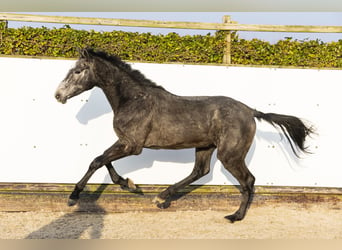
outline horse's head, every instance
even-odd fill
[[[64,104],[69,99],[84,92],[94,87],[96,82],[95,77],[93,70],[93,64],[92,59],[85,49],[80,52],[80,57],[73,68],[70,70],[65,78],[60,84],[57,89],[55,93],[55,98],[60,102]]]

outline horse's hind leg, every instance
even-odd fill
[[[210,170],[210,162],[212,154],[215,149],[215,147],[209,147],[207,148],[196,148],[196,156],[194,169],[190,175],[181,181],[169,187],[154,198],[153,202],[157,204],[157,206],[161,208],[165,208],[169,206],[169,201],[172,196],[179,190],[190,184],[195,181],[207,174]]]
[[[225,169],[229,171],[238,181],[241,187],[242,200],[239,209],[233,214],[225,217],[232,222],[237,221],[243,219],[245,215],[253,194],[255,178],[250,172],[247,167],[244,160],[250,146],[250,143],[245,143],[249,141],[238,140],[230,139],[232,140],[225,139],[218,148],[218,152],[217,156],[223,165]],[[239,141],[239,143],[232,143],[235,141]]]
[[[222,161],[224,168],[228,170],[238,181],[240,183],[241,187],[242,200],[239,208],[234,214],[224,217],[232,222],[234,222],[243,219],[247,211],[248,206],[252,200],[252,196],[254,191],[254,187],[255,177],[250,173],[245,164],[244,159],[239,159],[241,160],[231,161]]]
[[[256,125],[253,117],[251,117],[249,121],[248,116],[240,117],[240,120],[244,119],[244,122],[239,122],[237,118],[235,125],[233,122],[227,126],[224,134],[219,140],[217,156],[223,165],[225,169],[229,171],[238,181],[241,187],[242,200],[239,209],[234,214],[224,217],[232,222],[242,220],[252,199],[254,188],[255,177],[249,171],[245,163],[245,158],[253,141],[254,135],[255,135]]]

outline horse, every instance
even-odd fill
[[[253,197],[255,178],[246,166],[245,157],[251,145],[256,132],[256,119],[265,121],[277,128],[279,132],[285,135],[295,155],[308,152],[304,140],[313,132],[312,128],[305,125],[302,120],[294,116],[260,112],[234,99],[223,96],[181,96],[175,95],[148,79],[139,71],[134,69],[128,64],[115,55],[111,55],[103,51],[90,48],[86,48],[79,51],[79,57],[74,66],[59,85],[55,93],[55,98],[64,105],[69,99],[95,87],[102,89],[114,113],[113,126],[118,139],[114,144],[93,160],[84,176],[76,185],[69,197],[68,205],[72,206],[77,203],[80,194],[95,171],[105,165],[113,182],[133,192],[139,188],[129,178],[125,179],[116,172],[112,164],[113,161],[132,155],[139,155],[144,148],[155,149],[174,149],[195,148],[195,160],[193,170],[189,176],[169,187],[156,196],[152,201],[160,208],[166,208],[170,205],[171,197],[181,189],[204,176],[210,171],[210,161],[213,153],[217,148],[217,157],[223,165],[239,183],[242,197],[240,205],[236,212],[225,217],[231,222],[243,220]]]

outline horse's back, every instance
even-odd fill
[[[220,137],[224,133],[228,134],[235,133],[237,128],[241,131],[245,131],[249,128],[253,129],[253,124],[251,126],[245,123],[255,123],[254,122],[252,109],[240,102],[228,97],[220,96],[195,96],[183,97],[173,95],[163,100],[159,100],[154,106],[151,124],[151,130],[145,142],[145,147],[154,148],[166,148],[173,149],[184,148],[216,146]]]

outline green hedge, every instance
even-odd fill
[[[232,63],[239,64],[264,65],[298,66],[315,67],[321,67],[342,68],[342,40],[335,42],[325,43],[319,40],[307,40],[305,41],[293,40],[289,38],[279,41],[275,44],[255,39],[249,41],[236,38],[233,43],[232,52]]]
[[[45,27],[38,28],[26,27],[16,29],[12,28],[6,28],[4,22],[0,23],[0,54],[11,55],[48,56],[73,58],[77,56],[77,48],[90,47],[99,48],[119,56],[124,60],[159,62],[206,63],[222,63],[225,46],[225,36],[226,32],[220,31],[214,34],[186,36],[181,36],[176,33],[170,33],[166,35],[153,35],[149,33],[125,32],[120,31],[104,32],[77,30],[72,29],[67,25],[62,28],[49,29]],[[310,41],[301,41],[289,39],[282,40],[274,44],[256,39],[250,40],[240,39],[234,32],[232,42],[232,64],[255,65],[305,66],[316,67],[342,67],[342,39],[336,42],[324,43],[318,40]]]
[[[170,33],[166,35],[153,35],[150,33],[126,32],[119,31],[105,32],[78,30],[71,29],[68,25],[62,28],[56,29],[49,29],[45,27],[39,28],[25,27],[17,29],[2,29],[2,38],[0,42],[0,54],[11,55],[19,55],[69,57],[77,57],[77,48],[89,47],[100,48],[110,53],[116,54],[124,60],[167,62],[215,63],[222,63],[224,44],[223,34],[200,36],[180,36],[175,33]]]

